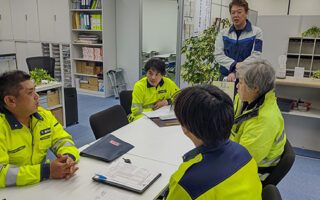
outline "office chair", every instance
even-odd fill
[[[122,92],[121,90],[119,97],[120,95],[120,105],[122,106],[128,116],[131,112],[132,98],[132,92],[134,91],[130,90],[123,90]]]
[[[94,114],[90,116],[89,120],[91,128],[96,138],[97,139],[98,139],[128,124],[129,123],[125,112],[121,105],[116,105],[111,107],[100,112]]]
[[[276,185],[282,180],[284,176],[288,173],[292,166],[294,162],[295,158],[295,154],[291,145],[287,139],[285,144],[284,151],[278,164],[272,170],[269,176],[263,181],[262,182],[263,186],[265,186],[269,184]]]
[[[33,71],[35,68],[42,69],[46,70],[51,77],[54,78],[55,60],[54,58],[47,56],[39,56],[37,57],[32,57],[26,58],[26,62],[28,66],[29,71]]]
[[[282,200],[280,193],[276,186],[270,184],[266,186],[265,186],[262,191],[262,200]]]

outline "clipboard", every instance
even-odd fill
[[[141,194],[155,182],[161,175],[161,173],[150,171],[144,168],[135,166],[131,164],[119,161],[110,165],[107,171],[101,175],[97,174],[91,178],[94,180],[101,183],[117,187],[130,191]]]

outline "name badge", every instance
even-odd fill
[[[44,135],[51,132],[51,129],[49,128],[45,129],[40,131],[40,135]]]
[[[161,90],[157,92],[159,93],[157,94],[165,93],[168,91],[166,90]]]

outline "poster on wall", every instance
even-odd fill
[[[195,5],[194,25],[194,35],[198,35],[202,33],[202,32],[210,26],[211,16],[211,0],[196,0]]]

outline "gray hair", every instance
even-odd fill
[[[261,95],[266,93],[275,87],[275,72],[273,68],[271,66],[268,61],[264,60],[258,60],[260,61],[256,61],[244,64],[238,69],[236,74],[238,79],[240,77],[248,87],[248,89],[253,89],[257,88],[260,96]]]

